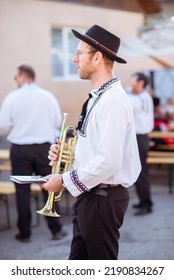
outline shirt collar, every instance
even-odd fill
[[[34,83],[27,83],[23,84],[20,88],[34,88],[38,86]]]
[[[92,97],[96,99],[100,94],[102,92],[108,89],[110,85],[112,85],[114,83],[119,81],[119,78],[114,78],[110,80],[105,83],[97,89],[92,90],[90,93],[92,96]]]
[[[98,96],[97,90],[95,89],[90,92],[90,94],[93,96],[91,97],[96,99]]]

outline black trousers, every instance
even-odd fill
[[[120,234],[119,233],[119,229],[123,222],[124,216],[128,206],[129,197],[129,193],[127,189],[121,186],[116,187],[104,189],[107,193],[107,196],[101,196],[92,192],[87,192],[79,196],[76,201],[74,206],[73,221],[73,237],[71,245],[71,249],[69,259],[72,260],[113,260],[118,258],[119,245],[118,243]]]
[[[146,163],[147,155],[147,154],[149,150],[149,139],[147,135],[144,135],[138,134],[137,137],[138,146],[139,150],[140,159],[142,167],[141,173],[140,174],[135,184],[136,189],[139,200],[140,203],[142,207],[147,207],[152,206],[151,195],[151,187],[149,175],[147,161]]]
[[[12,144],[10,156],[11,160],[12,168],[12,175],[30,175],[34,174],[43,176],[47,175],[51,173],[51,167],[49,166],[48,153],[50,147],[50,143],[42,143],[44,144],[21,145]],[[16,191],[16,201],[18,217],[17,223],[20,233],[22,237],[27,238],[31,235],[31,218],[32,220],[30,205],[30,184],[19,184],[15,183]],[[61,221],[60,223],[60,218],[49,217],[45,216],[49,229],[53,233],[59,232],[62,226]],[[42,189],[44,204],[47,200],[48,192]],[[56,201],[56,211],[60,214],[59,204]]]

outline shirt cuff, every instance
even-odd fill
[[[73,171],[63,173],[62,175],[63,183],[64,181],[64,186],[72,195],[72,196],[76,197],[83,193],[87,191],[89,191],[87,187],[80,181],[78,177],[77,170],[73,170]]]

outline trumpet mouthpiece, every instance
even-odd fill
[[[70,113],[63,113],[64,118],[66,118],[69,114]]]

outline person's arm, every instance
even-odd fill
[[[1,106],[0,111],[0,135],[7,135],[11,129],[12,125],[12,109],[11,105],[12,107],[11,101],[9,97],[9,96],[5,98],[4,101]]]

